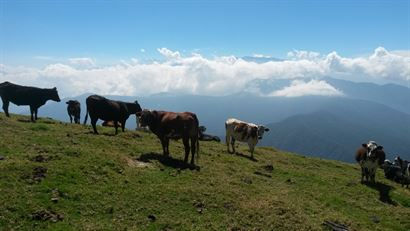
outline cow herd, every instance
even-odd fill
[[[393,180],[397,182],[402,184],[402,186],[410,184],[410,162],[406,160],[402,160],[398,155],[393,163],[389,160],[386,159],[386,156],[382,146],[378,145],[375,141],[370,141],[362,145],[356,152],[355,160],[360,164],[361,170],[361,182],[368,181],[375,182],[375,176],[377,168],[379,167],[383,169],[387,179]]]
[[[94,134],[98,134],[96,124],[99,119],[103,120],[103,126],[113,126],[117,135],[119,126],[124,133],[126,122],[130,115],[136,115],[137,122],[140,126],[149,128],[149,130],[157,136],[161,143],[163,151],[163,155],[169,156],[169,143],[170,139],[182,139],[185,150],[184,162],[188,163],[189,153],[191,153],[190,165],[195,165],[195,156],[199,157],[199,140],[214,141],[220,141],[219,137],[204,134],[205,127],[199,125],[199,121],[197,115],[191,112],[173,112],[142,109],[138,102],[124,102],[115,100],[111,100],[98,95],[91,95],[86,100],[86,107],[87,109],[84,124],[86,124],[89,115]],[[378,167],[384,168],[386,178],[391,179],[408,186],[410,182],[410,162],[401,160],[399,156],[393,163],[386,159],[383,147],[372,141],[362,145],[356,152],[355,158],[361,168],[361,182],[368,181],[375,182],[375,174]],[[42,88],[22,86],[8,82],[4,82],[0,84],[0,96],[3,102],[3,109],[7,117],[10,116],[8,111],[9,103],[11,102],[17,105],[30,105],[31,119],[33,123],[38,117],[38,108],[45,104],[49,99],[57,102],[61,102],[56,88]],[[251,158],[253,158],[254,149],[258,142],[269,129],[261,125],[245,122],[234,118],[226,119],[225,125],[226,133],[226,143],[228,153],[235,153],[235,141],[247,143],[251,154]],[[67,112],[71,122],[80,123],[81,106],[79,101],[74,100],[70,100],[66,102],[67,104]]]

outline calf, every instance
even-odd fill
[[[105,127],[115,127],[115,125],[114,121],[104,121],[101,125]],[[118,121],[118,126],[122,126],[123,125],[119,122]]]
[[[227,149],[228,153],[235,153],[235,147],[234,145],[236,140],[242,142],[247,142],[251,153],[251,158],[253,158],[254,149],[257,144],[259,139],[262,139],[265,131],[269,131],[269,129],[261,125],[258,125],[251,123],[244,122],[233,118],[229,118],[225,123],[226,133],[226,139]],[[230,144],[232,146],[233,152],[230,151]]]
[[[50,89],[24,86],[19,85],[8,82],[4,82],[0,84],[0,96],[2,100],[3,104],[3,109],[7,117],[9,117],[9,110],[8,112],[9,103],[11,102],[19,106],[24,105],[30,105],[31,121],[34,122],[38,119],[38,108],[45,104],[48,100],[52,100],[57,102],[61,101],[58,94],[56,87]]]
[[[67,106],[67,111],[70,119],[70,123],[72,123],[73,122],[73,118],[74,116],[74,121],[77,124],[81,123],[80,122],[81,106],[79,101],[75,100],[70,100],[66,102]]]
[[[361,180],[362,184],[364,182],[364,178],[366,178],[366,181],[369,181],[369,177],[374,184],[375,180],[375,174],[378,166],[382,167],[384,163],[385,159],[385,154],[382,146],[378,146],[374,141],[370,141],[366,144],[362,144],[362,148],[361,146],[356,152],[356,154],[355,158],[361,167]]]
[[[169,139],[178,139],[182,138],[185,150],[185,155],[184,162],[187,163],[190,150],[192,155],[191,160],[191,164],[194,165],[195,153],[199,155],[199,141],[198,137],[199,133],[199,122],[196,114],[190,112],[174,113],[176,112],[142,110],[142,112],[137,113],[139,118],[140,126],[144,127],[148,126],[151,131],[160,139],[162,146],[164,155],[169,157]],[[191,146],[189,143],[190,140]]]
[[[211,135],[204,133],[206,131],[206,127],[204,126],[199,126],[199,140],[204,141],[213,141],[220,142],[220,138],[217,136]]]
[[[86,98],[87,111],[85,119],[83,124],[86,124],[89,113],[91,119],[91,123],[95,134],[98,134],[96,127],[96,124],[99,118],[106,121],[114,121],[115,133],[116,135],[118,132],[118,126],[120,121],[122,130],[124,133],[126,120],[128,119],[131,114],[135,114],[142,110],[140,106],[136,100],[134,103],[110,100],[104,97],[96,95],[92,95]]]

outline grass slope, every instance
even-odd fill
[[[359,184],[359,166],[334,161],[311,158],[283,152],[270,148],[257,148],[255,154],[257,161],[250,160],[246,145],[238,147],[241,154],[233,155],[227,154],[225,145],[212,142],[201,142],[200,170],[185,169],[181,161],[183,149],[181,142],[171,142],[171,160],[162,157],[160,144],[157,138],[150,133],[130,131],[112,137],[115,129],[98,127],[102,135],[92,135],[90,127],[67,124],[47,119],[41,119],[36,123],[28,123],[28,117],[13,115],[10,119],[0,113],[0,156],[5,157],[0,162],[0,230],[30,230],[41,229],[64,230],[280,230],[323,230],[323,221],[328,220],[348,225],[350,230],[410,230],[410,190],[383,178],[381,170],[376,174],[378,183],[374,186]]]

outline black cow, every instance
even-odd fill
[[[67,111],[70,119],[70,123],[72,123],[73,122],[73,118],[74,116],[74,121],[75,123],[79,124],[80,122],[81,106],[79,101],[75,100],[70,100],[66,102],[67,106]]]
[[[24,105],[29,105],[31,114],[31,121],[34,122],[38,118],[37,116],[38,108],[45,104],[48,100],[52,100],[57,102],[61,101],[58,94],[56,87],[50,89],[46,89],[34,87],[23,86],[15,84],[8,82],[4,82],[0,84],[0,96],[3,102],[3,109],[7,117],[9,117],[8,107],[10,102],[11,102],[19,106]]]
[[[206,131],[206,127],[204,126],[199,126],[199,140],[204,141],[213,141],[220,142],[220,138],[217,136],[212,135],[204,133]]]
[[[87,111],[84,123],[85,125],[87,121],[88,115],[89,113],[91,122],[95,134],[98,134],[96,127],[96,123],[99,118],[106,121],[114,121],[115,130],[115,134],[119,133],[118,132],[118,122],[120,122],[123,133],[124,132],[126,120],[128,119],[131,114],[135,114],[138,112],[143,111],[137,101],[133,103],[118,101],[110,100],[104,97],[97,95],[92,95],[86,98]]]

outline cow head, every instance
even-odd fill
[[[60,102],[61,101],[57,91],[57,88],[55,87],[51,89],[50,90],[50,95],[49,95],[51,100],[58,102]]]
[[[257,130],[258,135],[258,139],[262,139],[263,137],[264,132],[268,132],[269,130],[269,128],[265,128],[263,125],[259,125],[258,128],[258,132]]]
[[[75,100],[70,100],[65,103],[71,106],[73,106],[79,104],[79,102]]]
[[[136,99],[134,103],[136,104],[136,110],[137,112],[141,112],[142,111],[142,107],[141,109],[140,105]]]
[[[154,112],[145,109],[141,111],[136,113],[137,117],[139,118],[139,122],[141,127],[152,126],[155,120],[155,117]]]

